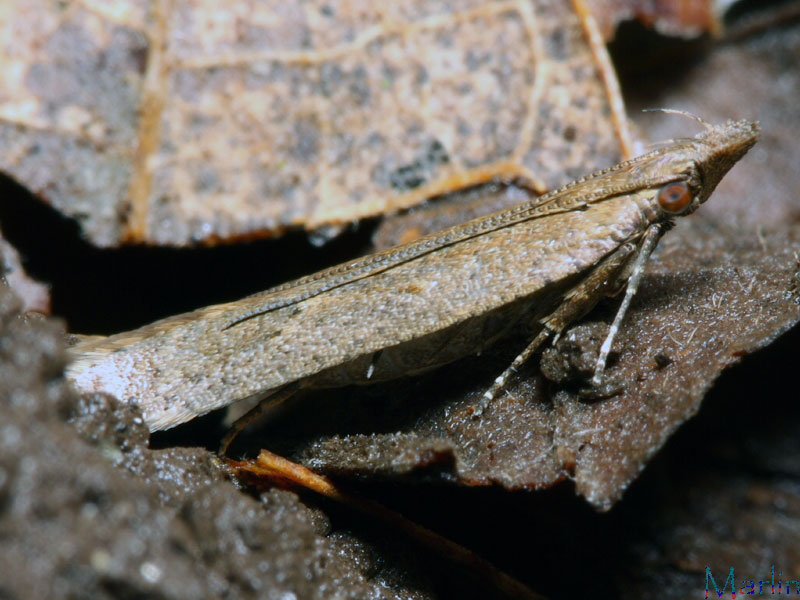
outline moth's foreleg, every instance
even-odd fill
[[[607,358],[612,346],[615,336],[637,290],[650,255],[655,248],[664,230],[663,226],[656,224],[650,226],[645,233],[639,246],[638,252],[634,260],[627,283],[625,295],[607,335],[600,349],[592,381],[592,385],[596,387],[601,384]]]
[[[552,335],[558,337],[565,328],[591,310],[599,300],[609,294],[613,285],[618,281],[620,273],[625,269],[638,247],[632,243],[627,243],[596,265],[589,275],[574,288],[568,292],[556,310],[548,316],[541,320],[542,329],[531,342],[512,362],[506,370],[497,377],[492,385],[483,395],[472,411],[472,416],[478,416],[486,409],[496,396],[505,386],[508,380],[541,346]]]

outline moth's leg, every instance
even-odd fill
[[[471,414],[475,417],[480,416],[493,400],[496,395],[505,385],[507,381],[530,356],[538,350],[538,349],[547,339],[553,332],[546,325],[534,339],[512,362],[495,380],[492,385],[483,395],[475,406],[471,407]]]
[[[473,416],[479,416],[502,389],[507,381],[528,358],[552,335],[558,336],[567,326],[587,313],[602,298],[609,294],[612,286],[617,280],[619,275],[636,251],[636,245],[628,242],[599,263],[588,276],[567,294],[557,309],[541,321],[543,328],[525,349],[514,359],[509,367],[496,378],[490,389],[486,391],[472,411]]]
[[[638,252],[633,262],[624,297],[610,328],[608,334],[601,347],[592,380],[592,385],[597,386],[601,384],[602,377],[608,355],[621,323],[628,309],[641,281],[647,262],[651,254],[665,230],[660,224],[650,226],[643,236]]]
[[[370,380],[373,375],[378,361],[383,353],[383,350],[379,350],[372,354],[370,363],[365,374],[366,380]]]
[[[226,454],[229,447],[236,437],[248,426],[253,422],[292,396],[298,391],[299,386],[296,382],[277,389],[260,400],[257,405],[252,408],[234,422],[230,427],[221,441],[219,446],[218,453],[223,456]]]

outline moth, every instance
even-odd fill
[[[546,195],[382,252],[365,256],[233,302],[211,306],[108,337],[88,340],[73,347],[67,377],[80,392],[104,392],[139,406],[151,431],[166,429],[244,399],[265,399],[268,407],[285,400],[301,388],[319,388],[371,383],[421,373],[483,350],[513,330],[530,327],[532,341],[497,379],[474,410],[478,415],[506,383],[511,374],[546,342],[593,308],[600,299],[626,288],[622,303],[599,353],[593,384],[599,384],[612,341],[641,280],[648,257],[677,217],[690,214],[707,200],[723,176],[757,142],[758,124],[741,119],[714,126],[701,121],[706,129],[695,137],[672,140],[641,156],[584,177]]]

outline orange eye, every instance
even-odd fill
[[[661,188],[657,195],[657,199],[660,206],[664,211],[673,214],[678,214],[684,211],[690,205],[692,198],[688,185],[684,182],[676,182],[665,185]]]

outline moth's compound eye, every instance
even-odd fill
[[[683,212],[691,203],[692,197],[689,187],[686,182],[674,182],[663,186],[658,192],[657,199],[660,207],[666,212],[672,214],[678,214]]]

